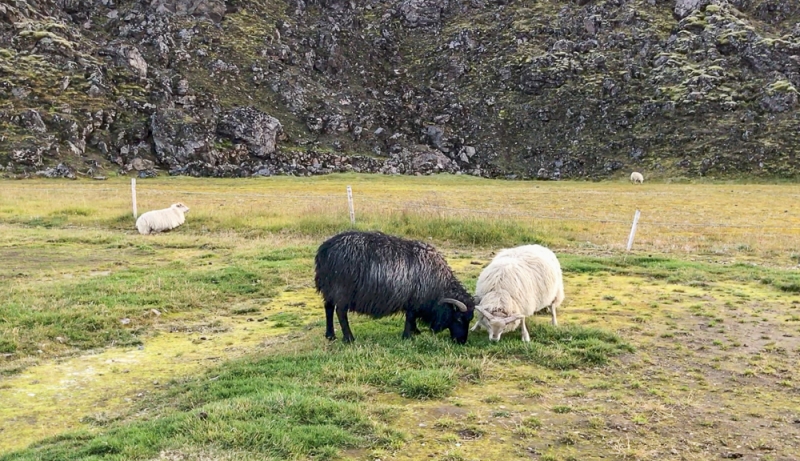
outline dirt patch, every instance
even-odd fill
[[[96,267],[112,264],[120,258],[118,252],[108,251],[104,255],[96,252],[81,251],[74,248],[33,248],[27,247],[23,249],[7,248],[0,247],[0,261],[4,261],[0,268],[0,279],[15,277],[21,278],[30,276],[43,271],[50,271],[60,268],[83,267]]]
[[[796,420],[800,420],[800,385],[793,376],[800,367],[799,324],[789,321],[798,295],[788,295],[766,285],[718,282],[703,287],[626,276],[569,274],[567,286],[567,302],[561,312],[563,323],[593,324],[616,331],[638,350],[617,360],[608,367],[587,370],[555,371],[514,363],[491,367],[482,384],[464,386],[443,402],[402,402],[403,415],[396,420],[411,436],[408,445],[382,459],[461,459],[466,460],[520,458],[531,459],[706,460],[711,459],[796,460],[800,449],[800,437]],[[503,337],[503,341],[520,341],[518,332]],[[398,404],[395,398],[378,398],[381,402]],[[548,321],[535,316],[527,322]]]

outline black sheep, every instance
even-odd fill
[[[421,319],[436,333],[449,328],[452,339],[461,344],[467,341],[469,324],[473,317],[475,302],[453,273],[443,257],[432,245],[375,232],[348,231],[333,236],[320,246],[315,258],[315,286],[324,299],[326,315],[326,337],[331,340],[335,339],[333,316],[335,309],[341,326],[344,342],[354,341],[347,317],[348,310],[378,318],[405,311],[406,317],[403,339],[419,333],[415,320]]]

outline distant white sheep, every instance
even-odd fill
[[[555,254],[550,250],[540,245],[525,245],[519,247],[502,250],[481,273],[477,281],[476,296],[478,319],[472,329],[473,331],[480,326],[488,331],[490,340],[499,341],[502,333],[514,331],[522,324],[522,340],[529,343],[530,337],[524,319],[545,308],[550,308],[553,326],[557,326],[556,311],[565,298],[560,264]]]
[[[638,172],[632,172],[630,176],[630,181],[636,184],[639,183],[643,183],[644,179],[642,174]]]
[[[178,202],[165,209],[155,210],[149,211],[141,215],[136,222],[136,227],[140,234],[146,235],[154,233],[169,231],[182,225],[185,221],[185,215],[190,210],[187,206],[180,202]]]

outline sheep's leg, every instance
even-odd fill
[[[416,316],[413,320],[412,325],[412,333],[415,335],[421,334],[421,332],[418,327],[416,321]]]
[[[343,337],[343,342],[348,343],[353,342],[355,339],[350,329],[347,315],[348,307],[347,305],[343,306],[336,305],[336,309],[337,317],[338,317]]]
[[[334,325],[333,318],[334,314],[335,306],[333,302],[325,301],[326,324],[326,328],[325,337],[330,340],[335,340],[336,338],[334,330]]]
[[[522,340],[525,342],[530,342],[530,336],[526,326],[526,320],[524,317],[522,320],[521,318],[522,336]]]
[[[406,311],[406,318],[404,331],[402,337],[404,339],[408,339],[417,334],[421,333],[416,324],[416,317],[410,311]]]
[[[564,302],[565,296],[563,288],[563,284],[560,286],[556,296],[553,302],[550,307],[552,319],[552,325],[557,327],[557,323],[556,312],[558,307]]]

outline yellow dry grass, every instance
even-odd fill
[[[192,207],[187,223],[188,230],[233,232],[246,235],[282,232],[316,235],[330,234],[349,225],[346,185],[352,185],[358,226],[423,237],[430,228],[419,224],[433,220],[446,227],[456,219],[470,221],[476,226],[504,226],[497,233],[525,230],[551,246],[595,253],[624,251],[635,209],[642,210],[633,251],[684,254],[716,259],[763,260],[782,266],[797,264],[796,246],[800,235],[800,186],[793,184],[772,185],[724,184],[678,184],[648,183],[636,186],[624,181],[598,183],[580,182],[512,182],[460,176],[408,177],[345,174],[306,178],[281,177],[238,179],[203,179],[176,177],[140,180],[138,186],[138,212],[166,207],[179,200]],[[0,182],[0,221],[33,225],[63,225],[133,231],[130,185],[127,178],[114,178],[108,181],[46,181]],[[495,247],[491,236],[456,238],[455,243],[474,243]],[[455,234],[444,231],[432,238],[446,241]],[[525,240],[529,235],[522,233],[515,240]]]

